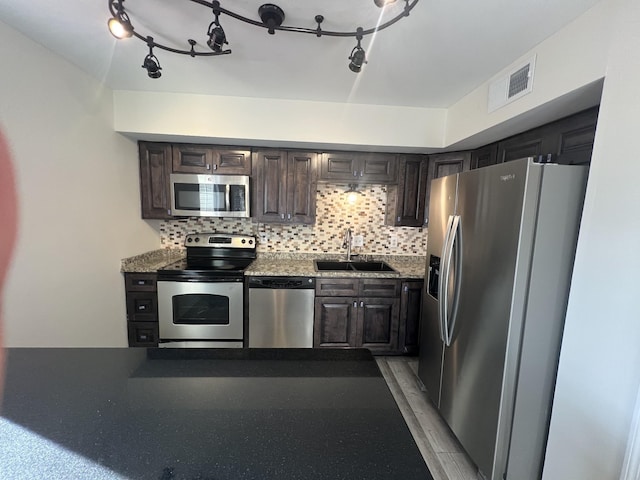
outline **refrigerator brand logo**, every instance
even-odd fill
[[[504,175],[500,176],[500,180],[503,181],[511,181],[515,179],[516,178],[515,174],[507,174],[509,175]]]

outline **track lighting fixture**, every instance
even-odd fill
[[[160,78],[161,74],[161,68],[158,60],[153,53],[153,47],[154,45],[152,37],[147,37],[147,41],[149,48],[149,53],[144,59],[142,67],[146,69],[149,77],[152,78]]]
[[[351,60],[349,66],[350,70],[356,73],[360,72],[363,64],[367,63],[366,58],[366,54],[364,50],[361,46],[362,32],[362,28],[359,27],[357,30],[357,44],[352,51],[349,60]]]
[[[225,33],[219,22],[219,10],[214,6],[213,11],[215,17],[214,21],[210,24],[207,33],[209,37],[207,44],[214,52],[222,52],[222,48],[224,44],[228,44]]]
[[[281,8],[273,4],[264,4],[258,8],[259,21],[244,16],[222,7],[219,1],[193,0],[185,0],[211,9],[215,16],[206,33],[206,43],[210,50],[196,50],[197,41],[193,39],[188,39],[189,48],[169,46],[155,42],[152,37],[141,34],[136,31],[124,7],[125,0],[108,0],[109,9],[112,16],[108,22],[109,31],[118,39],[134,37],[145,42],[149,47],[150,51],[145,60],[143,65],[151,78],[159,78],[161,68],[157,59],[152,53],[152,49],[156,48],[176,54],[189,55],[193,57],[222,55],[231,53],[230,49],[223,50],[223,45],[228,44],[225,32],[220,24],[219,17],[222,13],[234,19],[253,26],[267,29],[268,33],[273,35],[277,31],[296,33],[312,34],[318,37],[356,37],[357,43],[349,57],[349,69],[356,73],[361,71],[363,65],[367,63],[365,52],[361,45],[361,40],[366,36],[387,28],[396,23],[403,17],[408,16],[419,0],[403,0],[405,4],[401,12],[391,19],[385,22],[370,28],[359,27],[354,31],[335,31],[323,30],[321,25],[324,20],[324,15],[317,15],[313,18],[316,24],[316,28],[283,25],[285,14]],[[383,8],[399,0],[374,0],[375,6]]]

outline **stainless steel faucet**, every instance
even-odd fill
[[[347,248],[347,261],[351,261],[351,247],[352,233],[350,228],[348,228],[345,233],[343,240],[342,248]]]

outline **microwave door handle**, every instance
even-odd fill
[[[230,185],[226,183],[225,188],[225,209],[226,213],[231,211],[230,194]]]

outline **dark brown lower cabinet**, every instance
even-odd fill
[[[130,348],[138,346],[144,347],[157,346],[159,333],[157,303],[157,273],[125,273],[125,289],[127,318],[128,340]]]
[[[368,348],[375,353],[397,353],[400,312],[399,281],[394,279],[361,279],[353,278],[331,279],[326,278],[317,280],[316,287],[314,331],[314,347]]]
[[[414,355],[418,353],[419,347],[419,328],[422,304],[422,292],[424,285],[424,281],[403,281],[401,288],[400,319],[398,349],[401,353]]]

